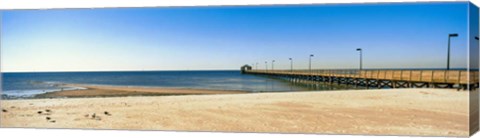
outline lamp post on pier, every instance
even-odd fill
[[[274,64],[275,60],[272,60],[272,72],[274,69]]]
[[[255,67],[256,70],[258,70],[258,62],[256,62]]]
[[[265,61],[265,70],[267,73],[268,69],[268,63],[269,62]]]
[[[360,60],[359,65],[359,70],[362,70],[362,63],[363,65],[362,61],[362,57],[363,59],[362,54],[362,49],[361,48],[357,48],[356,51],[359,51]]]
[[[291,72],[293,72],[293,59],[291,58],[289,58],[291,65]]]
[[[451,37],[458,37],[458,34],[454,33],[455,34],[449,34],[448,39],[448,47],[447,62],[447,70],[450,70],[450,47],[451,43],[450,45],[451,40],[450,42]]]
[[[312,54],[310,54],[309,59],[309,72],[311,72],[311,58],[315,56]]]

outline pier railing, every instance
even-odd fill
[[[462,85],[467,85],[474,84],[478,85],[479,79],[478,75],[479,75],[478,71],[456,70],[364,70],[347,69],[343,70],[248,70],[244,73],[256,74],[273,75],[279,75],[295,77],[296,76],[312,77],[313,79],[322,78],[339,78],[356,79],[379,80],[385,80],[395,82],[427,83],[432,84],[449,84],[453,85],[457,84]]]

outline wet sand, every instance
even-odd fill
[[[387,90],[359,90],[315,92],[264,93],[246,94],[202,95],[164,96],[111,97],[105,98],[66,98],[44,99],[14,100],[1,100],[1,106],[6,112],[2,111],[0,126],[6,127],[76,128],[115,129],[146,130],[210,131],[239,132],[309,133],[332,134],[361,134],[384,135],[417,135],[440,136],[468,136],[468,103],[469,99],[468,92],[448,89],[391,89]]]
[[[214,90],[200,89],[178,88],[174,88],[152,87],[137,87],[115,86],[104,86],[86,85],[72,84],[68,84],[64,86],[74,87],[78,87],[87,88],[84,90],[71,90],[52,92],[47,93],[34,96],[37,98],[60,98],[65,97],[69,98],[80,97],[108,97],[131,96],[157,96],[178,95],[190,95],[213,94],[233,94],[248,93],[244,91],[226,90]]]

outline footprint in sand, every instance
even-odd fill
[[[98,120],[102,120],[100,116],[96,116],[93,118],[91,119]]]
[[[87,118],[88,118],[92,117],[90,118],[96,120],[101,120],[101,117],[97,115],[95,114],[97,113],[94,113],[90,116],[89,114],[83,115]]]
[[[4,113],[5,113],[9,112],[5,109],[2,109],[3,114]]]

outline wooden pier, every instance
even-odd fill
[[[355,70],[350,70],[242,70],[243,73],[248,74],[255,74],[282,77],[294,80],[303,80],[323,82],[342,84],[367,87],[368,88],[419,88],[423,87],[434,88],[446,88],[471,89],[475,89],[479,87],[479,82],[478,71],[456,70]]]

